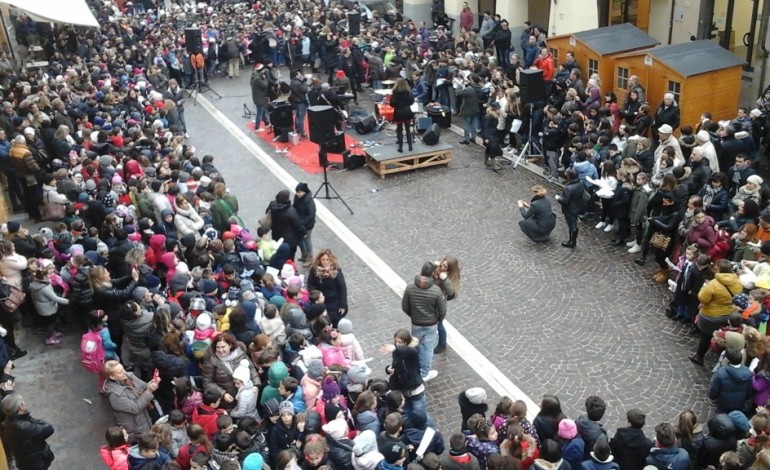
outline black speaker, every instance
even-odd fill
[[[331,141],[335,135],[335,122],[337,118],[336,113],[331,106],[319,106],[312,106],[307,109],[307,114],[309,125],[309,135],[311,142],[321,145]]]
[[[185,36],[185,46],[188,53],[191,54],[202,53],[203,50],[201,30],[198,28],[185,28],[184,32]]]
[[[435,145],[439,142],[441,132],[441,128],[435,123],[430,125],[426,131],[422,135],[422,140],[425,144],[430,146]]]
[[[544,101],[546,97],[545,94],[545,85],[543,79],[543,71],[538,69],[525,69],[520,71],[519,79],[520,97],[523,104],[532,104]]]
[[[343,164],[344,168],[348,170],[352,170],[360,168],[365,165],[365,160],[364,156],[360,155],[351,155],[348,151],[343,154]]]
[[[350,36],[356,36],[360,35],[361,28],[360,27],[361,19],[361,15],[358,11],[354,10],[354,11],[348,13],[347,17],[348,21],[348,32]]]
[[[370,133],[375,129],[377,123],[376,118],[372,115],[370,115],[355,124],[354,127],[357,133],[362,135]]]
[[[274,107],[270,112],[270,119],[271,123],[275,129],[291,129],[293,126],[293,116],[291,107],[288,103],[286,104]]]
[[[343,153],[346,149],[345,141],[344,132],[338,132],[333,134],[331,138],[326,141],[322,144],[323,148],[327,153],[339,154]]]

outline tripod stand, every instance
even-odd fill
[[[515,169],[523,157],[540,157],[545,158],[540,144],[534,141],[532,129],[534,104],[529,104],[530,117],[529,121],[528,136],[527,142],[522,149],[514,163],[513,168]]]
[[[320,198],[328,200],[339,199],[352,215],[354,213],[328,180],[327,166],[329,166],[328,159],[328,153],[324,145],[321,145],[319,151],[319,161],[323,169],[324,180],[321,185],[316,191],[313,196],[316,199],[323,188],[325,191],[325,195]],[[330,195],[330,190],[334,195]]]
[[[208,91],[214,94],[217,98],[222,99],[222,96],[210,87],[207,82],[202,82],[201,80],[197,80],[193,85],[192,89],[190,90],[189,95],[193,100],[194,106],[197,106],[197,98],[200,93]]]

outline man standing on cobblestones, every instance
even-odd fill
[[[434,349],[438,342],[438,323],[442,321],[446,314],[446,299],[443,295],[441,290],[434,282],[432,277],[435,266],[427,261],[422,267],[420,275],[415,277],[415,282],[406,288],[402,300],[402,309],[411,319],[412,326],[411,330],[412,336],[419,340],[420,373],[424,381],[429,381],[438,375],[437,371],[431,369]]]

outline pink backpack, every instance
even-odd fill
[[[99,374],[102,370],[106,355],[101,336],[99,331],[91,330],[83,335],[81,339],[80,349],[81,353],[81,362],[84,368],[89,372]]]

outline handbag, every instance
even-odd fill
[[[13,315],[14,323],[18,321],[17,315],[15,315],[18,311],[19,308],[26,298],[26,294],[22,290],[15,286],[4,282],[0,282],[0,311],[4,312],[4,313]]]
[[[272,224],[272,220],[271,213],[269,210],[265,215],[258,219],[259,226],[265,229],[270,229]]]
[[[224,208],[227,212],[229,221],[233,223],[241,226],[245,226],[242,220],[225,199],[219,199],[219,201]]]
[[[47,191],[44,196],[43,215],[42,213],[44,219],[50,221],[57,221],[62,220],[65,216],[65,205],[54,202],[51,201],[49,196],[51,191]]]
[[[664,251],[668,250],[670,246],[672,241],[671,237],[661,232],[654,232],[650,240],[650,245],[659,250]]]

